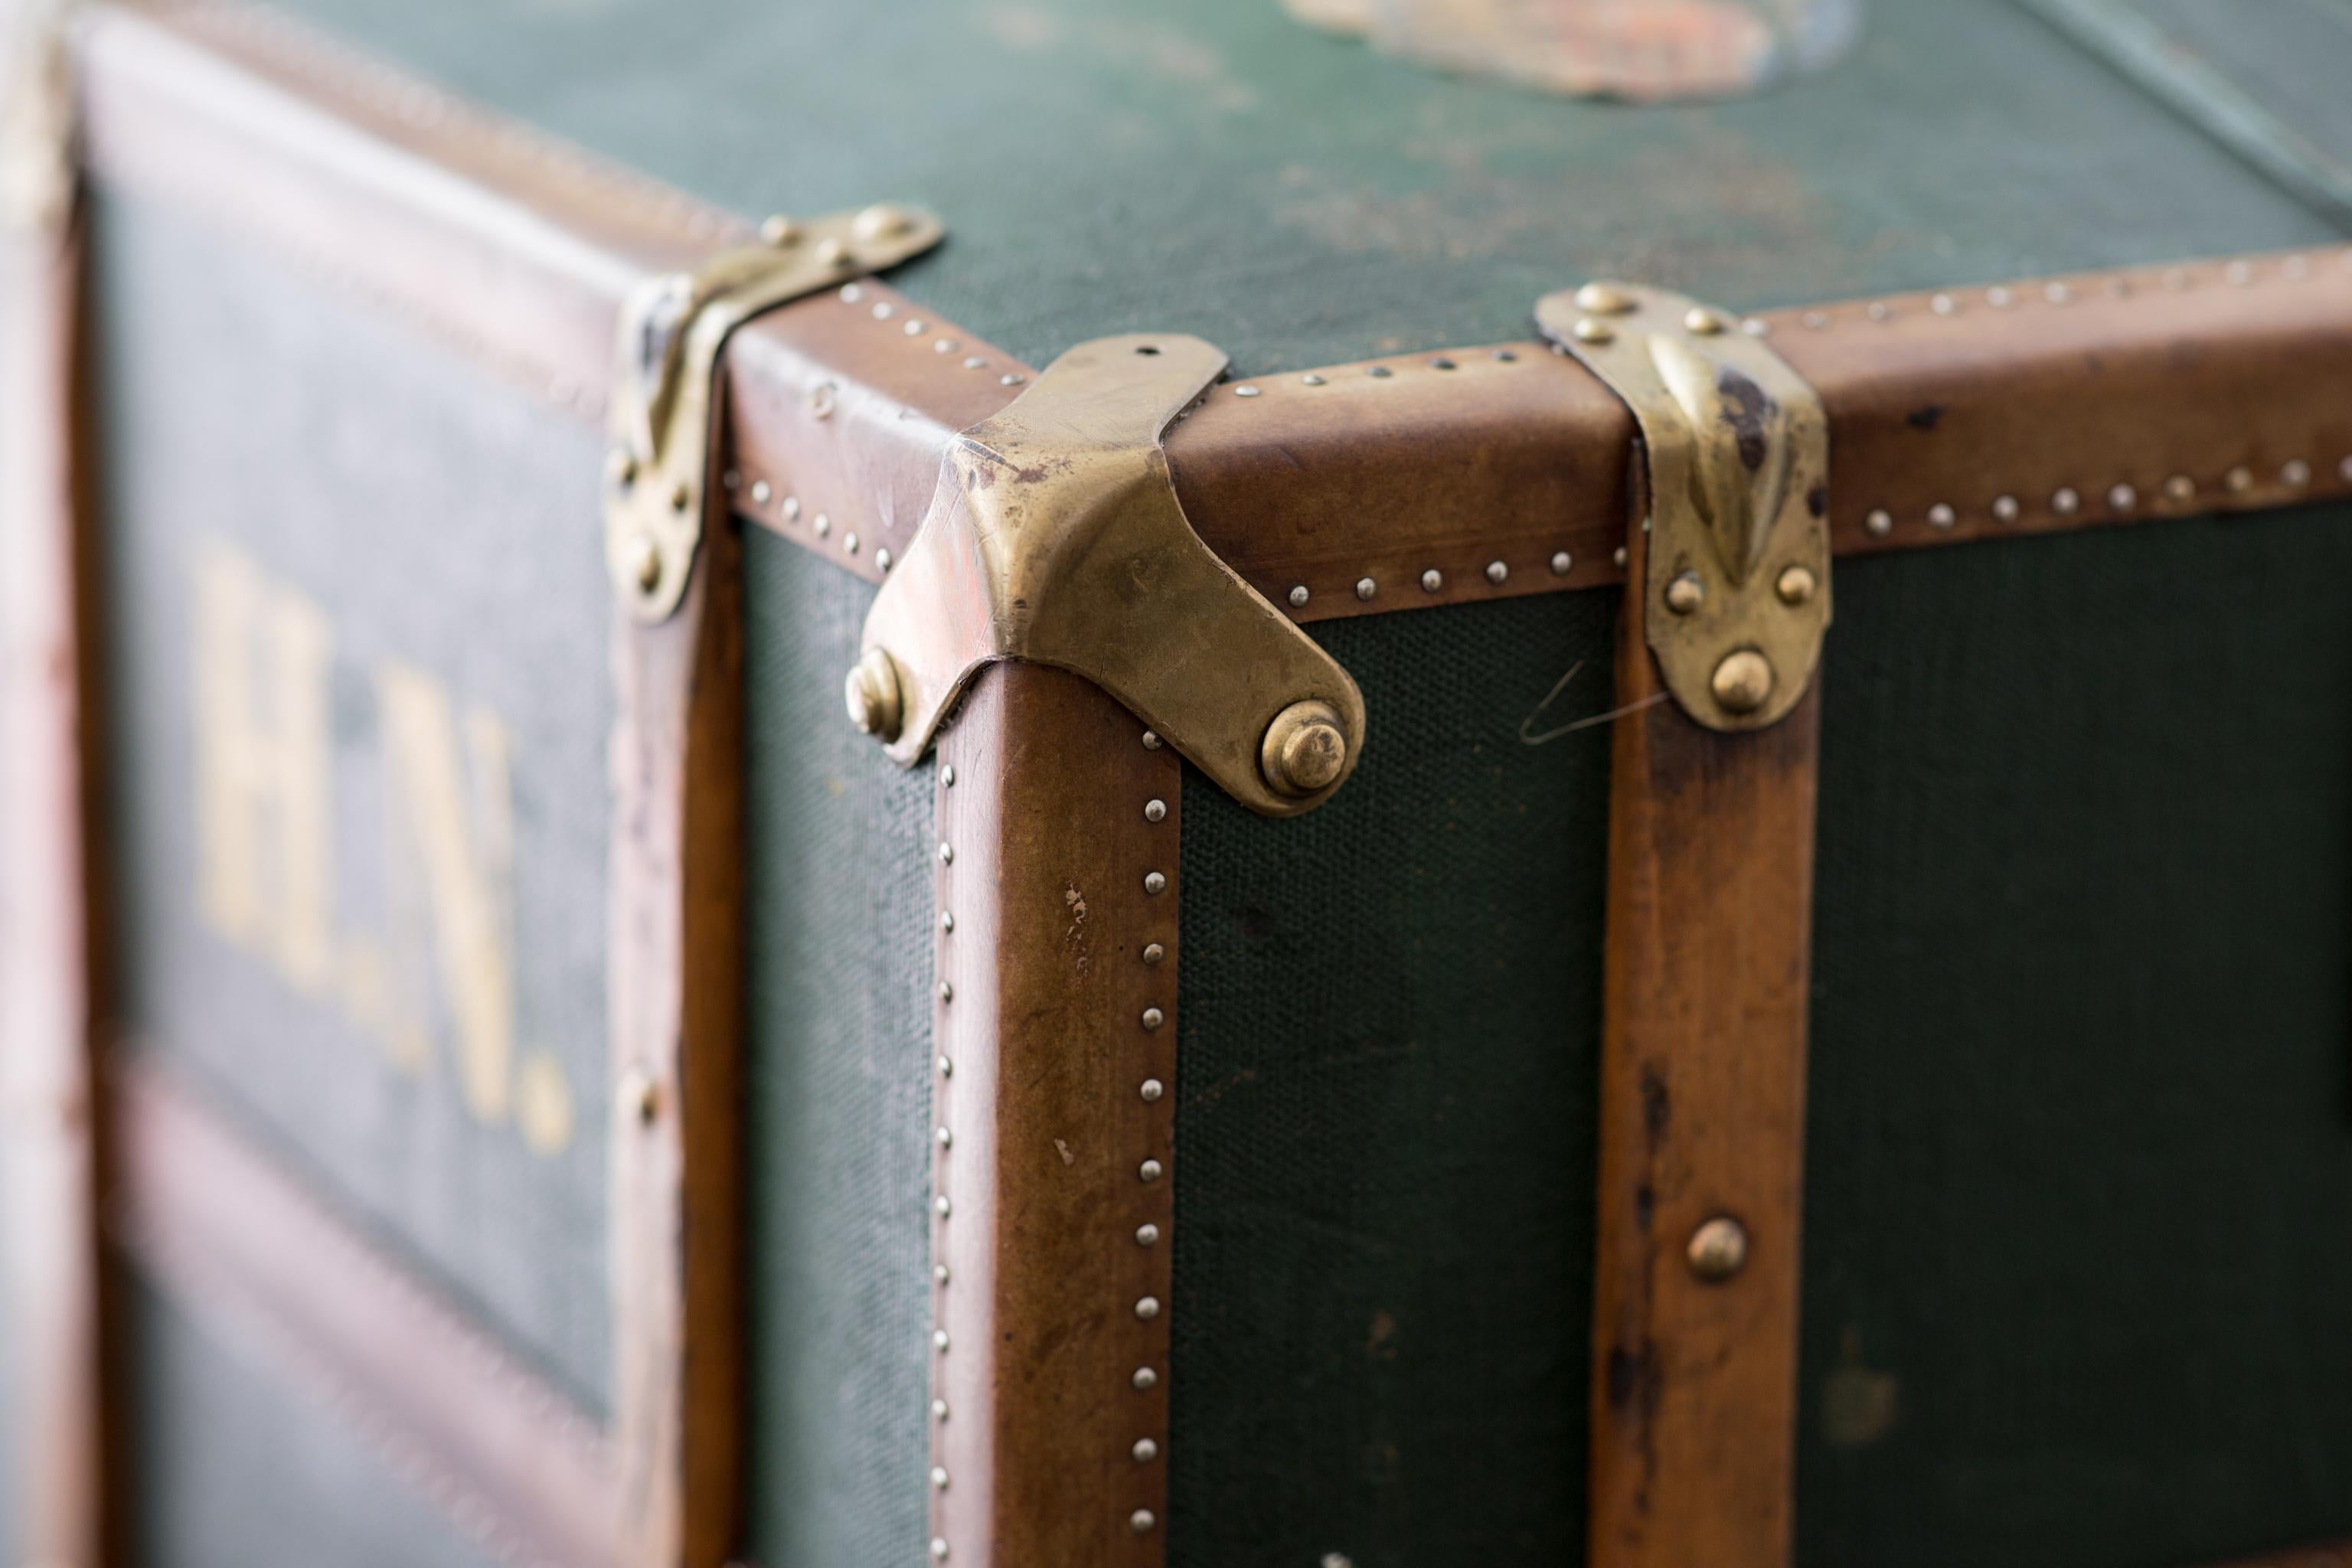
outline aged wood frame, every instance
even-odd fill
[[[1179,769],[1119,708],[1077,678],[1018,664],[987,671],[939,752],[939,1058],[936,1385],[934,1536],[954,1559],[1159,1561],[1164,1517],[1165,1310],[1169,1191],[1172,1077]],[[1613,786],[1594,1383],[1593,1564],[1788,1561],[1816,697],[1760,735],[1709,735],[1662,704],[1632,605]],[[404,1389],[337,1323],[399,1298],[404,1283],[278,1298],[295,1338],[417,1450],[465,1467],[486,1508],[558,1561],[596,1551],[549,1519],[624,1476],[625,1562],[718,1563],[737,1504],[735,1242],[740,647],[726,529],[714,527],[687,611],[660,627],[615,624],[624,718],[614,933],[616,1246],[626,1342],[616,1454],[581,1457],[578,1430],[527,1384],[464,1374]],[[1829,525],[1838,554],[2352,495],[2352,252],[2330,249],[1873,300],[1747,318],[1821,394],[1833,432]],[[456,343],[537,397],[598,422],[614,311],[629,284],[746,236],[747,225],[357,61],[263,14],[207,5],[158,17],[95,5],[78,39],[91,176],[132,191],[168,185]],[[1213,551],[1300,621],[1641,580],[1623,407],[1582,370],[1528,340],[1254,378],[1216,393],[1165,442],[1183,510]],[[877,282],[864,282],[763,316],[730,345],[724,445],[739,515],[873,581],[912,542],[947,440],[1001,408],[1031,368]],[[67,1561],[100,1561],[98,1289],[87,953],[37,950],[8,943],[56,982],[26,1101],[65,1131],[37,1146],[57,1181],[48,1303],[73,1455],[46,1492]],[[192,1166],[220,1165],[251,1205],[330,1225],[173,1084],[134,1074],[118,1092],[124,1239],[172,1268],[197,1251],[233,1275],[225,1302],[268,1280]],[[41,735],[54,809],[79,809],[74,688],[12,680],[8,720]],[[79,820],[24,888],[61,940],[86,928]],[[1105,965],[1076,984],[1039,900],[1087,886]],[[11,675],[80,647],[56,573]],[[1700,1226],[1736,1219],[1747,1253],[1727,1277],[1692,1252]],[[1035,1133],[1048,1121],[1102,1129],[1105,1144],[1041,1162]],[[432,1364],[468,1359],[464,1325],[423,1314]],[[549,1442],[543,1466],[500,1460],[518,1430]],[[1052,1388],[1008,1374],[1053,1346]],[[1034,1072],[1037,1040],[1064,1046],[1053,1073]],[[64,510],[44,547],[69,562]]]

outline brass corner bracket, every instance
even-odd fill
[[[614,382],[609,403],[610,453],[605,521],[605,553],[616,589],[640,620],[660,621],[680,603],[709,510],[719,395],[715,375],[719,353],[734,330],[758,314],[857,276],[892,267],[936,245],[945,234],[940,220],[927,212],[894,205],[803,221],[772,216],[761,226],[761,243],[725,249],[694,271],[656,276],[634,289],[620,311]]]
[[[1668,689],[1694,721],[1721,731],[1772,725],[1796,706],[1811,682],[1831,615],[1827,418],[1818,395],[1779,355],[1721,311],[1677,294],[1628,284],[1596,282],[1539,300],[1535,319],[1545,336],[1599,376],[1634,413],[1645,454],[1647,484],[1636,510],[1647,532],[1644,580],[1630,586],[1647,596],[1646,636]]]
[[[961,691],[988,662],[1018,658],[1069,669],[1097,683],[1228,794],[1265,816],[1296,816],[1327,800],[1358,763],[1366,732],[1363,698],[1348,672],[1209,550],[1183,516],[1160,442],[1163,428],[1213,387],[1228,364],[1223,351],[1190,336],[1139,334],[1096,339],[1065,352],[1002,412],[963,432],[944,456],[933,500],[915,540],[872,605],[846,692],[852,721],[881,740],[901,766],[919,761]]]

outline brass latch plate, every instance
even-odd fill
[[[638,286],[625,301],[619,321],[616,374],[611,398],[605,551],[617,592],[641,619],[657,622],[674,612],[684,592],[709,506],[719,395],[715,376],[718,357],[731,331],[756,315],[858,275],[891,267],[936,245],[945,231],[936,216],[908,206],[878,205],[806,221],[771,217],[762,227],[762,243],[723,250],[697,270],[658,276]]]
[[[1093,679],[1227,793],[1264,815],[1290,816],[1314,807],[1338,789],[1362,752],[1366,718],[1360,691],[1343,668],[1206,548],[1183,515],[1160,441],[1165,426],[1213,386],[1228,363],[1223,352],[1195,337],[1134,333],[1081,343],[1060,356],[1002,412],[962,433],[943,458],[932,504],[914,542],[873,605],[864,632],[865,655],[847,683],[851,716],[905,766],[920,758],[960,692],[985,663],[1009,658],[1057,666]]]
[[[1666,687],[1682,708],[1702,725],[1726,731],[1764,728],[1789,713],[1811,684],[1831,616],[1827,419],[1817,395],[1779,355],[1721,311],[1675,293],[1630,284],[1598,282],[1541,299],[1535,314],[1540,331],[1606,383],[1633,412],[1645,454],[1645,484],[1636,511],[1647,531],[1643,581],[1628,586],[1647,595],[1645,631]]]

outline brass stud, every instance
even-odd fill
[[[951,933],[955,928],[954,918],[950,910],[942,910],[940,912],[940,924],[941,931]]]
[[[1139,1088],[1139,1097],[1147,1103],[1155,1103],[1162,1098],[1165,1092],[1164,1084],[1157,1078],[1143,1080]]]
[[[2224,486],[2232,493],[2242,494],[2251,489],[2253,483],[2253,478],[2250,469],[2242,466],[2230,468],[2224,476]]]
[[[1739,1271],[1747,1259],[1748,1241],[1744,1226],[1737,1219],[1720,1215],[1704,1223],[1692,1234],[1686,1247],[1686,1258],[1693,1274],[1705,1281],[1725,1281]]]
[[[773,247],[783,247],[796,243],[803,234],[798,225],[786,215],[775,214],[764,218],[760,226],[760,237],[764,243]]]
[[[1598,315],[1620,315],[1632,312],[1637,308],[1638,300],[1627,292],[1609,283],[1589,282],[1579,289],[1574,295],[1574,301],[1580,310]]]
[[[950,1408],[945,1399],[934,1399],[931,1403],[931,1412],[935,1420],[944,1422],[949,1419]]]
[[[1997,521],[2006,523],[2015,521],[2021,514],[2020,503],[2014,496],[2005,494],[1996,498],[1991,506],[1992,514]]]
[[[1137,1509],[1129,1517],[1130,1529],[1137,1534],[1148,1533],[1153,1529],[1157,1521],[1154,1513],[1150,1509]]]
[[[1164,1025],[1164,1012],[1157,1006],[1147,1006],[1140,1015],[1140,1025],[1148,1031],[1156,1031]]]
[[[943,1079],[950,1078],[953,1070],[952,1059],[942,1053],[935,1058],[935,1066],[938,1075]]]
[[[935,1139],[938,1146],[944,1150],[952,1145],[952,1133],[950,1129],[943,1124],[935,1129]]]
[[[1814,595],[1817,586],[1816,577],[1806,566],[1791,564],[1780,574],[1776,583],[1776,593],[1784,605],[1797,606],[1808,603]]]
[[[860,240],[876,241],[896,238],[908,233],[914,226],[914,219],[903,209],[886,204],[877,204],[863,209],[852,222],[852,234]]]
[[[940,765],[940,779],[943,787],[953,787],[957,781],[957,773],[954,764],[950,763]]]
[[[1314,795],[1333,785],[1344,772],[1349,748],[1337,711],[1328,704],[1314,699],[1295,702],[1277,714],[1265,731],[1261,745],[1261,771],[1266,782],[1279,794],[1297,798]]]
[[[1565,551],[1560,551],[1553,553],[1549,561],[1549,569],[1555,576],[1565,576],[1572,570],[1573,559],[1571,552]]]
[[[1927,521],[1930,526],[1939,530],[1948,530],[1953,527],[1957,521],[1957,513],[1949,504],[1938,502],[1931,506],[1927,514]]]
[[[941,1219],[950,1216],[952,1212],[952,1205],[950,1197],[944,1194],[940,1194],[934,1200],[935,1211]]]
[[[1144,819],[1149,823],[1157,824],[1166,819],[1167,808],[1164,799],[1154,798],[1146,803],[1143,812]]]
[[[2293,489],[2302,489],[2309,483],[2311,477],[2310,466],[2306,461],[2297,458],[2291,459],[2284,465],[2281,470],[2281,479],[2285,485]]]
[[[1157,733],[1147,729],[1140,734],[1140,743],[1144,750],[1156,752],[1160,749],[1163,742]]]
[[[929,1474],[935,1489],[947,1489],[950,1483],[949,1472],[942,1468],[935,1467]]]
[[[1164,891],[1167,886],[1167,879],[1163,873],[1155,870],[1147,873],[1143,880],[1143,889],[1149,895],[1157,895]]]
[[[1744,647],[1728,654],[1717,666],[1711,679],[1711,690],[1717,703],[1728,712],[1746,713],[1760,709],[1770,695],[1774,681],[1773,668],[1760,652]]]
[[[659,1089],[653,1078],[643,1068],[632,1067],[623,1074],[618,1085],[617,1100],[625,1113],[635,1118],[640,1125],[650,1126],[657,1120],[660,1109]]]
[[[1162,944],[1158,942],[1150,942],[1142,949],[1140,956],[1143,963],[1149,965],[1156,965],[1164,961],[1165,950]]]
[[[615,486],[625,489],[634,484],[638,473],[638,467],[635,458],[625,449],[614,448],[608,454],[607,464],[608,476]]]
[[[1359,580],[1354,586],[1354,592],[1359,600],[1368,602],[1373,598],[1377,592],[1377,584],[1374,579],[1367,576]]]
[[[1157,1373],[1151,1367],[1139,1367],[1132,1373],[1130,1381],[1133,1387],[1139,1391],[1148,1391],[1155,1386],[1158,1381]]]
[[[1138,1226],[1134,1236],[1139,1246],[1149,1247],[1155,1245],[1160,1238],[1160,1233],[1157,1225],[1147,1223]]]
[[[1149,1463],[1158,1457],[1158,1445],[1153,1439],[1146,1437],[1138,1439],[1131,1447],[1131,1454],[1137,1463]]]
[[[1876,509],[1868,513],[1864,521],[1865,530],[1875,537],[1885,537],[1891,533],[1893,527],[1892,514],[1884,509]]]
[[[1615,547],[1611,554],[1614,565],[1621,570],[1626,568],[1629,559],[1629,552],[1627,547],[1622,544]]]
[[[651,595],[660,586],[663,574],[663,562],[658,545],[649,533],[640,532],[630,537],[625,547],[625,564],[628,574],[643,594]]]
[[[845,679],[845,702],[851,723],[860,731],[874,736],[887,743],[898,740],[903,721],[903,693],[895,662],[887,650],[878,647],[867,649]]]
[[[1702,605],[1706,596],[1706,585],[1696,571],[1685,570],[1672,579],[1664,591],[1664,601],[1668,608],[1677,615],[1690,615]]]
[[[1290,605],[1296,608],[1304,608],[1309,601],[1310,594],[1307,586],[1303,584],[1293,585],[1288,592],[1287,598]]]
[[[2070,487],[2062,487],[2053,492],[2051,502],[2053,512],[2062,516],[2070,516],[2080,509],[2080,498],[2078,492]]]
[[[938,847],[938,856],[942,864],[951,864],[954,858],[952,844],[942,840]]]
[[[680,481],[674,486],[669,495],[669,505],[674,511],[683,514],[688,510],[692,501],[692,490],[686,482]]]
[[[1702,306],[1694,306],[1685,314],[1683,324],[1687,331],[1695,335],[1706,336],[1719,335],[1725,331],[1726,323],[1720,315]]]
[[[1425,592],[1433,594],[1441,591],[1444,585],[1443,573],[1434,568],[1425,569],[1419,578],[1420,584]]]
[[[1156,1160],[1147,1159],[1141,1163],[1139,1168],[1139,1179],[1145,1184],[1156,1183],[1163,1173],[1163,1168],[1160,1163]]]
[[[950,1337],[942,1328],[934,1331],[932,1341],[935,1350],[943,1352],[950,1349]]]
[[[1487,563],[1484,570],[1484,574],[1490,584],[1499,586],[1507,582],[1508,575],[1508,565],[1499,559]]]
[[[933,1537],[929,1543],[930,1553],[934,1560],[944,1561],[949,1555],[950,1544],[944,1538]]]
[[[1602,321],[1591,317],[1578,319],[1572,330],[1573,335],[1579,342],[1594,346],[1605,345],[1614,341],[1615,335],[1614,330]]]
[[[1141,1321],[1152,1321],[1160,1315],[1160,1304],[1155,1297],[1146,1296],[1138,1300],[1133,1309],[1135,1317]]]

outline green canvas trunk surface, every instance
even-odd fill
[[[2352,1533],[2352,1255],[2332,1242],[2352,1187],[2352,625],[2326,586],[2352,574],[2352,517],[2324,507],[1843,560],[1823,666],[1795,1552],[1801,1568],[2168,1568]],[[118,1018],[331,1204],[589,1411],[610,1409],[604,917],[610,683],[596,437],[205,214],[104,197],[93,226]],[[1298,26],[1270,0],[831,6],[704,0],[486,6],[448,0],[294,0],[286,7],[374,55],[739,213],[826,211],[887,195],[944,214],[951,238],[891,282],[1034,364],[1087,337],[1150,328],[1206,337],[1246,375],[1523,336],[1537,296],[1595,274],[1639,278],[1738,310],[2337,238],[2340,210],[2063,22],[2009,0],[1875,0],[1852,57],[1755,100],[1663,109],[1564,100],[1435,74]],[[1276,822],[1185,774],[1167,1552],[1178,1568],[1398,1568],[1583,1561],[1610,726],[1527,739],[1612,707],[1618,594],[1601,589],[1323,623],[1309,631],[1360,682],[1374,721],[1362,767],[1326,808]],[[932,769],[896,769],[839,714],[872,589],[758,530],[747,530],[749,1564],[806,1568],[926,1561]],[[193,577],[223,549],[335,613],[337,805],[384,858],[339,868],[339,897],[399,963],[408,847],[380,781],[384,665],[415,666],[510,735],[515,860],[520,1052],[568,1085],[569,1136],[534,1152],[516,1103],[491,1137],[446,1045],[418,1068],[343,1002],[300,998],[190,912],[194,743],[185,731]],[[136,1286],[129,1304],[138,1561],[196,1568],[480,1562],[387,1459],[352,1441],[313,1388]],[[2352,110],[2309,62],[2352,59],[2352,12],[2311,0],[2212,20],[2184,3],[2147,7],[2324,148],[2352,145]]]

